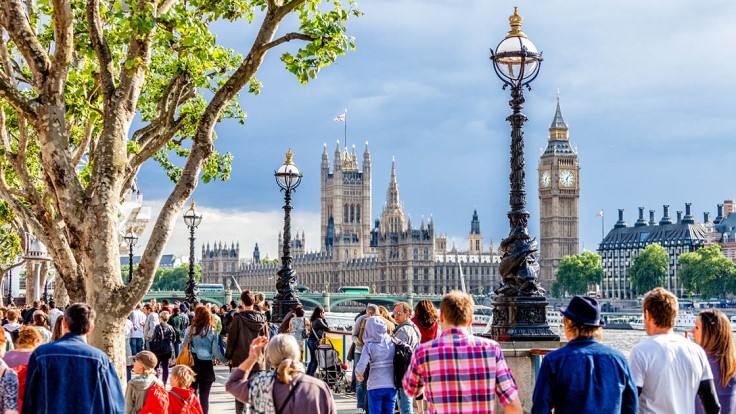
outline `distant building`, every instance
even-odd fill
[[[657,243],[664,247],[669,256],[668,269],[665,288],[680,296],[684,293],[678,276],[679,267],[679,255],[694,251],[706,244],[708,233],[706,225],[697,223],[691,213],[691,204],[686,202],[685,215],[679,213],[676,221],[669,216],[669,206],[665,205],[662,219],[656,223],[654,210],[649,211],[650,215],[649,222],[644,217],[644,207],[639,207],[639,217],[633,226],[629,226],[624,219],[624,209],[619,209],[618,221],[600,244],[598,251],[601,257],[604,272],[601,288],[603,297],[627,299],[633,299],[635,295],[631,285],[628,273],[635,257],[650,244]],[[640,295],[646,292],[635,292]]]
[[[718,215],[712,223],[708,218],[708,213],[705,214],[707,232],[708,238],[707,244],[716,243],[720,244],[723,255],[736,262],[736,214],[734,214],[734,200],[725,200],[723,204],[718,204],[717,209]]]
[[[305,249],[306,238],[304,232],[295,234],[291,244],[297,283],[309,287],[311,291],[335,291],[341,286],[369,286],[375,293],[405,293],[441,294],[464,286],[460,276],[462,271],[466,290],[473,293],[488,293],[490,288],[500,283],[498,268],[500,256],[494,253],[492,241],[489,250],[484,251],[477,212],[473,214],[469,236],[470,250],[462,252],[453,247],[447,251],[447,236],[436,234],[434,220],[424,218],[416,229],[405,213],[400,198],[395,161],[391,167],[391,175],[382,212],[371,229],[371,161],[367,145],[363,157],[363,170],[359,171],[355,151],[336,150],[332,172],[325,147],[322,155],[321,174],[321,220],[320,251],[308,253]],[[211,248],[209,242],[203,249],[203,280],[207,283],[221,283],[259,291],[274,291],[276,278],[282,264],[265,264],[256,259],[258,250],[254,249],[253,260],[241,260],[239,248],[231,243],[230,249],[220,243]],[[282,240],[279,234],[279,247],[281,256]]]
[[[182,257],[171,254],[163,254],[158,267],[166,269],[172,269],[180,266],[185,263]],[[120,266],[128,266],[130,262],[129,256],[120,256]],[[139,265],[141,260],[141,256],[133,256],[133,265],[134,267]]]

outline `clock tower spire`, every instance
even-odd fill
[[[547,146],[540,158],[539,166],[540,232],[540,270],[539,279],[545,289],[550,289],[561,258],[565,256],[579,254],[579,195],[580,191],[579,178],[580,167],[578,161],[577,150],[570,145],[569,136],[569,128],[562,115],[558,90],[556,111],[549,129],[549,137]]]

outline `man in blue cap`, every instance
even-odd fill
[[[601,317],[601,308],[595,299],[584,296],[575,296],[566,308],[561,308],[565,333],[569,343],[564,347],[549,353],[544,357],[534,390],[532,414],[552,413],[559,414],[589,412],[635,414],[638,408],[638,394],[629,365],[623,354],[616,350],[600,343],[604,323]]]

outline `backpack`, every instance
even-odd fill
[[[154,383],[147,391],[144,403],[138,414],[161,414],[167,412],[169,403],[168,394],[164,387],[157,383]]]
[[[276,324],[272,323],[268,323],[269,339],[270,339],[277,335],[278,333],[278,327]]]
[[[16,344],[19,338],[19,336],[20,328],[17,329],[13,331],[6,330],[8,329],[4,327],[4,328],[10,335],[12,339],[14,345]]]
[[[176,335],[173,330],[167,323],[165,328],[163,323],[157,326],[154,336],[153,341],[151,341],[151,350],[154,354],[159,355],[168,353],[173,352],[173,343]]]
[[[395,345],[395,351],[393,359],[394,373],[394,384],[397,389],[402,389],[402,384],[404,376],[410,365],[413,354],[413,350],[411,346],[400,340],[393,338],[392,339]]]
[[[169,393],[170,396],[173,396],[183,402],[185,404],[181,408],[178,414],[201,414],[202,411],[198,409],[194,402],[196,398],[196,393],[193,393],[187,401],[181,396],[172,389]]]
[[[22,406],[24,395],[26,381],[28,364],[24,364],[10,369],[16,372],[18,379],[18,412],[22,412]]]

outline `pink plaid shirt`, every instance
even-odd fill
[[[442,333],[439,339],[422,344],[415,350],[410,366],[403,380],[403,387],[408,397],[415,397],[424,386],[424,394],[429,404],[429,413],[448,413],[479,414],[494,413],[495,394],[504,406],[517,398],[518,389],[498,343],[489,339],[469,335],[465,329],[453,328]]]

